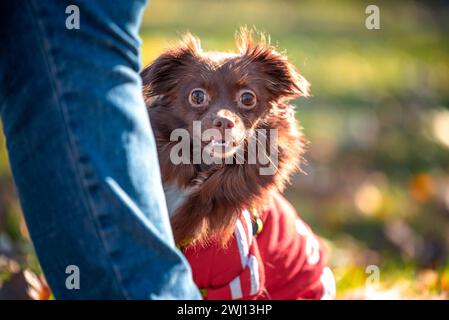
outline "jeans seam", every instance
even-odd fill
[[[34,12],[35,20],[39,32],[36,32],[44,58],[47,68],[47,73],[50,77],[50,82],[53,87],[53,92],[55,101],[59,108],[60,115],[63,119],[63,126],[67,136],[69,155],[74,170],[76,174],[76,179],[82,190],[81,192],[83,201],[91,220],[94,224],[98,235],[109,258],[109,263],[114,274],[117,288],[120,290],[126,299],[131,299],[125,288],[122,284],[123,280],[119,270],[115,267],[109,255],[110,249],[104,236],[100,223],[97,218],[99,215],[91,198],[85,190],[90,188],[84,178],[83,170],[80,167],[78,161],[80,154],[79,149],[75,141],[76,140],[70,128],[70,117],[65,104],[61,95],[61,86],[58,80],[57,73],[57,68],[52,58],[51,50],[51,46],[46,36],[46,31],[44,23],[39,18],[38,9],[32,1],[30,1],[30,10]]]

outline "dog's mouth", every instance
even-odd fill
[[[230,145],[232,143],[229,141],[227,141],[223,139],[210,139],[212,140],[208,143],[212,146],[215,147],[225,147]]]
[[[208,153],[211,156],[215,158],[227,158],[233,156],[237,151],[243,144],[243,139],[238,140],[238,142],[235,138],[223,139],[216,139],[212,138],[207,142],[205,143],[204,147],[204,151]]]

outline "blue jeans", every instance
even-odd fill
[[[146,1],[74,0],[21,0],[17,1],[0,1],[0,108],[10,161],[21,204],[34,246],[46,277],[57,299],[198,299],[200,295],[193,282],[191,272],[184,258],[174,245],[161,182],[155,144],[141,93],[139,40],[138,31]],[[72,4],[78,5],[80,13],[80,29],[66,29],[66,20],[73,11],[66,12],[66,7]],[[79,290],[75,278],[79,273]]]

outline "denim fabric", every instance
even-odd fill
[[[138,31],[146,1],[74,0],[19,0],[21,1],[0,1],[0,109],[11,165],[21,204],[35,249],[47,279],[57,299],[198,299],[200,295],[192,280],[191,272],[183,256],[175,247],[170,227],[160,176],[154,140],[141,93],[140,64]],[[66,7],[73,4],[80,8],[80,29],[66,29]],[[70,265],[78,266],[80,273],[80,288],[69,290],[66,286],[66,268]]]

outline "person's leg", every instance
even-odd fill
[[[0,1],[0,108],[12,170],[23,210],[35,248],[47,279],[57,299],[148,299],[192,299],[200,297],[184,258],[174,246],[161,183],[155,145],[141,93],[138,32],[145,1],[73,0],[20,0],[22,1]],[[78,5],[80,13],[80,29],[66,29],[66,20],[72,12],[65,9],[72,4]],[[78,266],[80,273],[80,288],[71,290],[66,287],[66,278],[74,274],[69,265]]]

